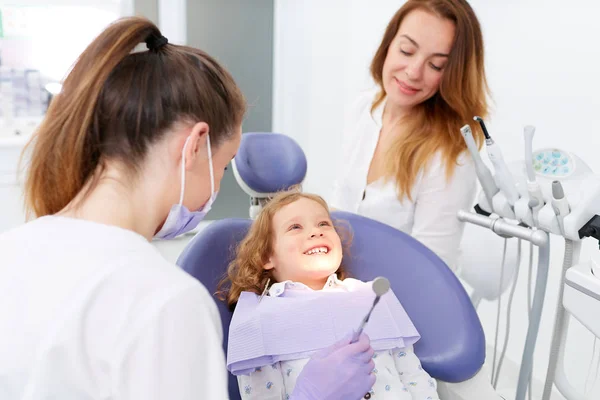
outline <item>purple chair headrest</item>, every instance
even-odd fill
[[[353,235],[352,244],[344,259],[351,275],[366,282],[378,276],[384,276],[390,280],[391,286],[421,335],[420,341],[415,344],[415,351],[421,360],[423,367],[432,377],[448,382],[461,382],[473,377],[481,368],[485,360],[485,337],[479,318],[465,290],[452,271],[434,253],[412,237],[384,224],[358,215],[342,212],[333,212],[334,219],[349,222]],[[179,257],[177,264],[205,285],[211,293],[215,293],[218,282],[224,276],[227,266],[234,256],[235,247],[248,231],[252,220],[240,219],[225,219],[214,222],[195,236]],[[215,298],[222,319],[225,352],[227,348],[228,329],[232,314],[224,303]],[[231,400],[240,399],[236,377],[230,375],[229,392]]]
[[[234,175],[241,188],[250,196],[256,198],[263,198],[297,184],[301,184],[306,175],[307,167],[307,162],[303,151],[300,147],[291,137],[277,133],[255,132],[243,134],[239,149],[232,163]]]

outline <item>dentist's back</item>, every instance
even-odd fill
[[[217,310],[211,297],[200,283],[164,259],[145,238],[131,231],[93,222],[62,217],[49,216],[40,218],[18,228],[0,235],[0,292],[3,298],[0,304],[0,399],[188,399],[205,392],[208,398],[227,399],[221,325]]]

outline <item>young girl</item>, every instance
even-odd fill
[[[331,343],[341,331],[356,329],[375,299],[370,284],[347,277],[342,262],[343,249],[339,227],[334,226],[327,204],[319,196],[290,191],[279,194],[267,204],[238,248],[235,260],[230,264],[227,277],[223,283],[228,284],[227,303],[235,310],[230,329],[227,368],[237,376],[242,399],[288,399],[293,390],[298,376],[311,354]],[[364,331],[369,334],[373,348],[376,382],[370,391],[363,396],[367,399],[410,399],[417,400],[438,399],[435,382],[422,368],[412,346],[419,336],[394,294],[390,290],[376,306]]]

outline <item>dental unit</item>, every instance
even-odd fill
[[[505,238],[517,238],[537,247],[539,256],[536,282],[530,312],[530,319],[519,374],[515,400],[524,400],[531,382],[533,358],[539,328],[549,269],[550,234],[561,236],[565,241],[565,253],[563,263],[561,284],[548,366],[542,399],[549,400],[553,384],[569,400],[585,400],[585,396],[572,386],[567,379],[564,366],[564,357],[569,318],[574,317],[596,336],[600,336],[600,272],[590,259],[589,263],[579,261],[582,240],[588,236],[600,240],[600,175],[596,175],[578,156],[560,149],[548,148],[532,151],[535,126],[524,127],[525,160],[506,164],[498,145],[490,136],[482,119],[474,116],[485,136],[486,150],[495,172],[494,178],[482,161],[468,124],[462,127],[461,133],[473,159],[481,189],[474,212],[461,210],[458,215],[459,220],[487,228]],[[497,382],[497,375],[491,379]]]

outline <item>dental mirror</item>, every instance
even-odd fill
[[[385,294],[390,288],[390,283],[388,279],[383,277],[378,277],[373,280],[372,285],[372,289],[376,296],[374,301],[369,311],[361,323],[358,330],[355,333],[352,339],[351,344],[357,341],[364,328],[366,325],[375,306],[379,301],[381,296]]]

